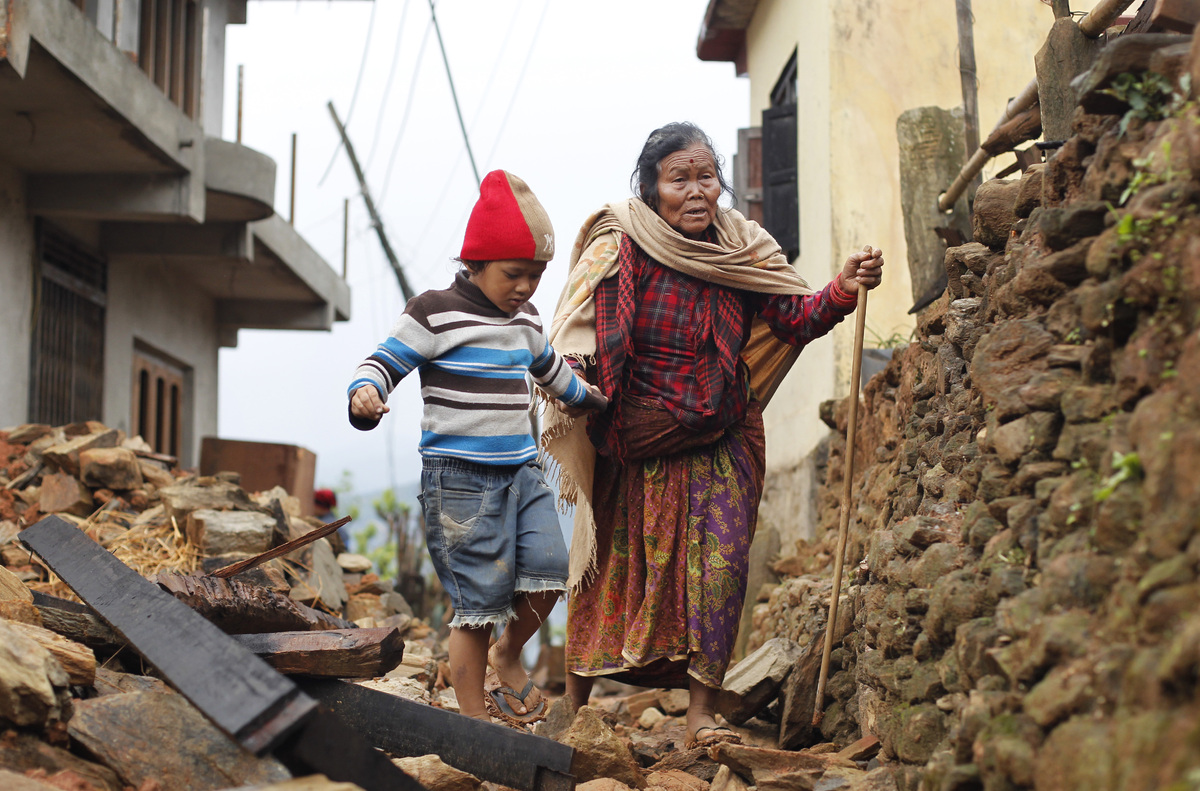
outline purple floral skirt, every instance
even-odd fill
[[[681,427],[654,400],[627,396],[622,401],[623,444],[627,460],[624,464],[598,456],[592,497],[598,533],[595,576],[569,598],[566,649],[567,670],[583,676],[610,676],[624,682],[654,687],[687,688],[690,676],[711,687],[720,687],[733,650],[746,593],[748,561],[763,484],[765,445],[760,404],[752,400],[743,419],[725,430],[700,436]]]

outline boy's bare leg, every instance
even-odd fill
[[[529,679],[521,661],[522,650],[527,642],[538,630],[557,602],[561,594],[555,591],[519,594],[514,607],[516,617],[508,622],[501,636],[489,653],[489,658],[501,681],[520,694]],[[513,710],[519,714],[526,713],[520,703],[512,701]]]
[[[491,626],[472,628],[459,627],[451,629],[448,647],[451,678],[461,713],[469,717],[490,721],[484,702],[484,679],[487,661],[487,652],[492,630]]]
[[[576,710],[588,704],[595,679],[592,677],[576,675],[568,672],[566,682],[566,691],[572,702]]]

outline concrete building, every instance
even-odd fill
[[[200,437],[217,434],[218,348],[236,345],[239,328],[325,330],[349,316],[349,289],[327,263],[274,210],[276,165],[268,156],[222,138],[225,26],[245,22],[246,0],[0,0],[0,427],[31,421],[58,424],[92,418],[146,439],[156,450],[178,456],[185,466],[197,463]]]
[[[709,0],[696,51],[701,60],[732,61],[739,75],[750,79],[750,116],[762,125],[742,131],[734,168],[743,210],[761,221],[792,254],[799,272],[818,288],[838,272],[847,255],[868,243],[883,249],[887,263],[884,284],[872,293],[867,317],[867,346],[898,335],[906,339],[914,326],[901,194],[897,120],[906,110],[930,106],[951,109],[962,105],[955,3],[930,4],[921,0],[798,2],[791,0]],[[819,403],[848,393],[853,341],[853,320],[836,329],[832,343],[821,342],[806,350],[765,413],[768,475],[756,550],[759,560],[793,554],[796,540],[812,536],[816,450],[829,430],[818,418]],[[1054,20],[1049,6],[1036,0],[977,0],[974,4],[979,120],[985,138],[1009,99],[1034,78],[1034,58]]]

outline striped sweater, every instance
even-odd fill
[[[527,370],[542,389],[570,406],[599,406],[582,382],[548,342],[537,310],[528,303],[512,314],[500,310],[461,272],[449,289],[426,292],[410,300],[390,336],[357,369],[347,395],[365,385],[375,386],[384,400],[402,378],[419,368],[424,409],[419,450],[422,456],[450,457],[488,465],[516,465],[537,458],[528,415],[530,396],[525,377]],[[374,427],[378,422],[351,417],[351,424],[363,431]]]

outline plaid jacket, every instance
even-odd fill
[[[600,452],[611,452],[617,446],[613,432],[619,424],[619,392],[658,397],[681,425],[696,431],[710,431],[731,425],[743,416],[749,399],[748,372],[738,356],[749,336],[753,316],[760,315],[779,338],[799,348],[826,334],[856,307],[856,298],[836,287],[836,279],[815,295],[766,295],[723,287],[682,274],[650,258],[626,235],[619,251],[620,267],[618,275],[601,283],[595,294],[597,338],[597,372],[600,389],[610,398],[610,410],[593,420],[588,430]]]

